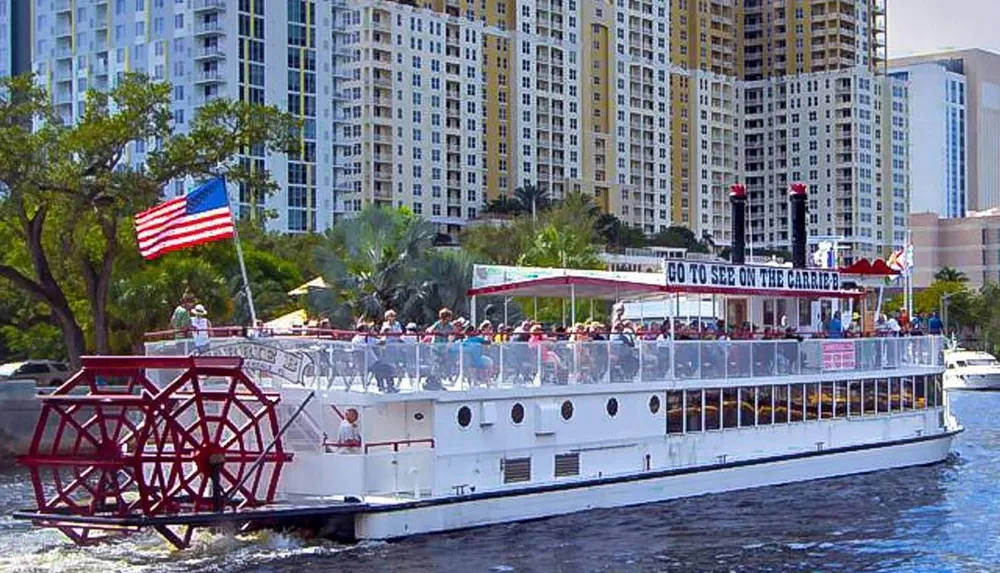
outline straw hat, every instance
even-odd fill
[[[192,311],[193,316],[205,316],[208,314],[206,308],[201,304],[197,304]]]

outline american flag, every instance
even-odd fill
[[[145,259],[150,260],[169,252],[205,243],[234,237],[235,229],[224,179],[216,178],[203,184],[184,196],[169,200],[135,216],[135,223],[140,253]]]

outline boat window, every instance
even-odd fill
[[[510,415],[511,419],[514,424],[521,424],[524,419],[525,411],[523,405],[519,403],[516,403],[512,406]]]
[[[834,418],[844,418],[847,414],[847,387],[846,382],[842,381],[834,382]]]
[[[862,408],[861,385],[860,381],[850,381],[848,384],[848,416],[853,417],[857,417],[862,415]]]
[[[997,365],[997,361],[992,358],[976,358],[967,360],[965,364],[969,366],[993,366]]]
[[[947,368],[949,369],[953,369],[955,368],[955,364],[950,362],[947,364]]]
[[[738,395],[737,388],[730,387],[723,389],[723,428],[734,428],[738,426]]]
[[[876,410],[876,394],[875,381],[870,379],[862,381],[863,407],[864,415],[875,414]]]
[[[705,418],[705,430],[717,430],[721,429],[721,389],[710,389],[705,391],[704,420]]]
[[[464,428],[469,426],[471,422],[472,418],[472,413],[471,409],[467,406],[463,406],[459,408],[457,415],[457,420],[459,425]]]
[[[567,421],[571,419],[574,412],[574,408],[573,403],[569,400],[565,400],[561,406],[561,415],[563,419]]]
[[[898,412],[901,408],[901,387],[899,378],[889,378],[889,412]]]
[[[659,412],[661,403],[658,395],[652,395],[649,400],[649,407],[650,413],[655,415]]]
[[[685,430],[688,432],[698,432],[702,431],[702,390],[685,390],[686,400],[685,416],[686,424]]]
[[[889,413],[888,392],[888,379],[879,379],[875,381],[877,385],[876,388],[877,412],[880,413]]]
[[[926,376],[915,376],[915,409],[927,409],[927,397]]]
[[[772,386],[760,386],[756,388],[756,412],[758,425],[771,425],[773,422],[773,414],[774,406],[772,400]]]
[[[790,399],[791,405],[789,415],[790,422],[800,422],[803,420],[804,402],[804,388],[802,384],[792,384],[790,388]]]
[[[616,398],[611,398],[607,400],[606,408],[607,414],[611,417],[615,417],[618,412],[619,406],[618,402]]]
[[[821,409],[821,418],[826,419],[832,418],[834,414],[833,410],[834,404],[834,388],[833,383],[823,383],[821,386],[820,405]]]
[[[774,403],[774,424],[783,424],[788,422],[788,385],[778,385],[773,387]]]
[[[957,360],[959,361],[956,361],[956,366],[959,367],[964,367],[966,366],[966,362],[961,360]]]
[[[909,377],[903,377],[901,381],[902,389],[902,410],[912,410],[914,406],[913,391],[913,378]]]
[[[666,414],[667,418],[667,434],[676,434],[683,433],[683,399],[683,391],[668,391],[667,394]],[[658,399],[656,404],[658,410],[659,404],[658,397],[653,397]]]
[[[818,411],[820,403],[819,396],[819,383],[811,383],[806,385],[806,412],[805,414],[806,420],[812,421],[818,419]]]
[[[755,393],[753,387],[738,387],[739,394],[740,414],[740,419],[739,423],[740,427],[751,427],[755,425],[755,415],[756,411],[755,400]]]

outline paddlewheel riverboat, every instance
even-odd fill
[[[230,524],[240,527],[304,527],[355,539],[383,539],[478,526],[943,461],[960,426],[950,414],[942,386],[944,340],[937,336],[830,338],[808,335],[818,311],[845,311],[862,295],[836,271],[805,268],[804,195],[797,213],[792,267],[744,265],[741,241],[734,245],[734,263],[669,260],[661,274],[490,267],[477,267],[470,297],[527,296],[619,300],[711,293],[721,299],[729,322],[764,324],[782,315],[796,336],[738,339],[672,336],[659,339],[545,340],[476,344],[466,341],[358,343],[329,332],[218,332],[204,346],[172,335],[147,343],[147,357],[87,358],[81,371],[45,400],[31,450],[21,460],[30,470],[38,506],[16,516],[59,529],[80,544],[153,527],[178,547],[189,545],[194,528]],[[736,237],[742,237],[744,198],[737,189],[734,198]],[[111,376],[130,380],[123,388],[100,383]]]

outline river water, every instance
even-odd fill
[[[88,549],[77,549],[56,532],[36,530],[5,515],[31,502],[25,473],[13,468],[0,472],[0,566],[0,571],[110,572],[115,571],[270,571],[274,572],[347,571],[354,573],[456,571],[464,572],[849,571],[1000,571],[1000,429],[995,425],[1000,409],[1000,394],[952,394],[952,409],[966,428],[948,462],[936,465],[696,498],[631,508],[595,511],[537,521],[413,538],[398,542],[343,545],[266,532],[237,538],[203,532],[192,549],[174,552],[153,534],[144,534],[116,543]]]

